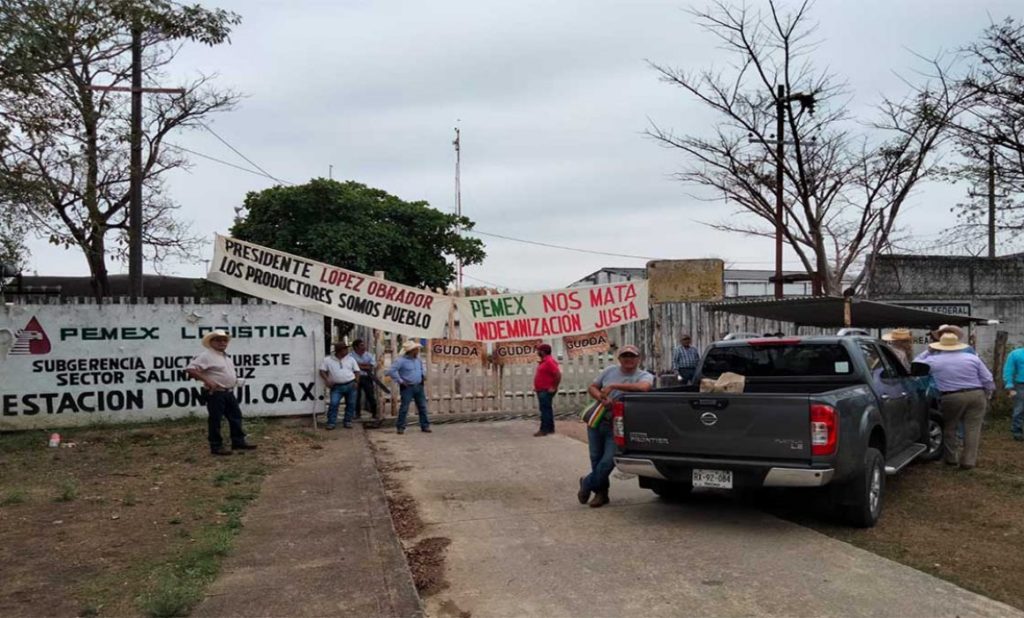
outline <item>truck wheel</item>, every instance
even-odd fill
[[[877,449],[869,447],[866,451],[863,466],[858,477],[848,485],[847,506],[845,510],[845,518],[850,525],[865,528],[873,527],[877,522],[882,510],[885,481],[884,460],[881,454]]]
[[[943,427],[941,418],[933,414],[929,414],[926,425],[926,429],[921,441],[927,448],[918,458],[922,461],[936,461],[942,456],[943,448]]]

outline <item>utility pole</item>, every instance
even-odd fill
[[[783,299],[783,208],[784,150],[784,125],[786,106],[786,87],[780,83],[777,87],[776,100],[776,206],[775,219],[776,228],[775,247],[775,284],[774,295],[776,299]]]
[[[996,258],[995,237],[995,213],[996,205],[995,182],[995,148],[994,144],[990,143],[988,153],[988,258]]]
[[[456,213],[460,218],[462,214],[461,201],[461,189],[460,174],[461,154],[460,131],[459,127],[455,127],[455,139],[453,143],[455,150],[456,157],[455,172],[455,197]],[[457,257],[457,287],[458,295],[461,295],[463,288],[463,266],[461,258]]]
[[[130,146],[131,150],[130,169],[129,243],[129,286],[132,303],[136,303],[143,295],[142,213],[142,58],[141,44],[142,28],[140,20],[136,17],[132,22],[131,41],[132,68],[131,73],[131,117]]]
[[[143,296],[142,199],[142,93],[185,94],[187,90],[180,88],[142,88],[142,42],[143,27],[137,17],[132,21],[131,34],[131,53],[132,57],[131,78],[131,87],[90,85],[88,89],[100,91],[131,92],[130,145],[129,229],[129,294],[134,304]]]
[[[996,144],[994,140],[990,140],[987,155],[987,168],[986,172],[987,178],[987,201],[988,209],[987,224],[988,258],[996,258],[996,201],[997,197],[1005,197],[1005,195],[997,195],[996,190]],[[973,191],[968,191],[968,196],[976,198],[982,195]]]
[[[776,129],[774,139],[758,139],[751,133],[748,138],[749,143],[759,143],[767,146],[774,141],[776,166],[775,183],[775,211],[774,215],[776,232],[775,237],[775,256],[774,295],[777,300],[783,298],[783,270],[784,204],[784,193],[783,189],[785,157],[785,121],[789,103],[797,100],[801,105],[801,115],[804,111],[813,114],[815,98],[813,93],[788,93],[785,85],[780,84],[776,86],[775,97]],[[793,144],[798,146],[805,143],[794,136]],[[815,280],[820,287],[820,272]],[[816,138],[812,137],[810,141],[814,142]]]

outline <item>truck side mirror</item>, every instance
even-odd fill
[[[919,362],[913,362],[911,365],[911,375],[915,377],[924,377],[930,375],[930,367],[927,363]]]

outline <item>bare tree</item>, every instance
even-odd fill
[[[130,122],[129,98],[126,94],[93,88],[97,86],[131,87],[130,31],[133,23],[143,24],[143,78],[158,83],[180,47],[174,41],[184,38],[212,44],[225,40],[231,25],[239,22],[237,14],[176,4],[163,0],[9,0],[0,9],[0,29],[15,35],[0,46],[13,69],[0,73],[0,206],[30,221],[34,232],[56,245],[79,248],[87,259],[96,295],[109,295],[107,258],[126,258],[130,170],[128,142]],[[201,77],[186,85],[184,94],[147,94],[143,144],[143,239],[149,261],[158,262],[173,255],[194,259],[197,240],[186,225],[175,218],[176,205],[165,193],[162,175],[188,163],[178,152],[166,149],[164,139],[175,130],[198,127],[209,114],[232,109],[239,95],[213,88],[209,77]]]
[[[826,293],[839,294],[847,285],[860,286],[870,271],[869,256],[887,247],[895,235],[898,214],[916,184],[933,172],[933,154],[943,138],[945,122],[957,112],[961,97],[943,81],[906,100],[884,100],[877,117],[868,122],[857,122],[847,113],[845,84],[833,74],[815,67],[810,56],[819,44],[806,0],[794,12],[782,13],[773,0],[765,11],[715,2],[706,10],[691,11],[702,28],[716,36],[721,46],[734,59],[728,67],[689,71],[651,63],[664,81],[678,87],[718,114],[719,120],[709,134],[680,136],[653,124],[647,133],[666,147],[678,148],[688,155],[686,166],[676,175],[682,182],[712,190],[698,198],[735,204],[739,215],[710,225],[716,229],[763,237],[775,237],[775,173],[778,163],[775,146],[777,85],[785,85],[787,96],[784,113],[786,132],[783,166],[785,242],[792,248],[808,274],[819,278]],[[793,97],[789,93],[813,94],[813,107],[793,104],[790,99],[812,100],[811,96]]]
[[[1004,241],[1019,241],[1024,233],[1024,25],[1011,17],[988,26],[978,40],[960,51],[957,77],[950,77],[951,72],[943,67],[936,67],[936,72],[970,95],[965,112],[950,119],[949,126],[955,137],[959,158],[947,168],[947,177],[954,182],[967,181],[971,186],[969,199],[953,208],[959,223],[943,237],[944,244],[957,246],[978,254],[985,244],[988,228],[988,177],[991,162],[996,198],[995,226],[1003,235]]]

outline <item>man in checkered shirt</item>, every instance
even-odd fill
[[[684,385],[692,383],[700,357],[699,351],[691,345],[692,341],[690,334],[683,334],[680,339],[680,345],[676,347],[673,353],[673,367],[678,373]]]

